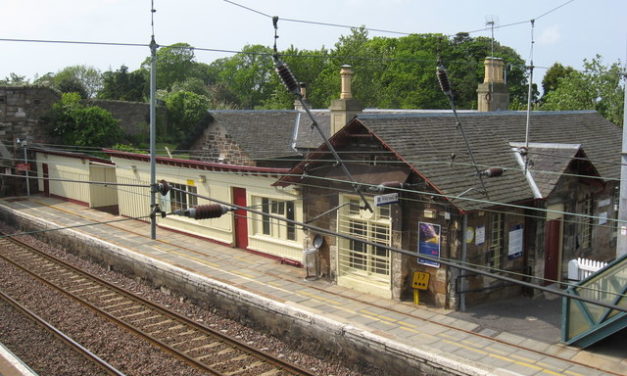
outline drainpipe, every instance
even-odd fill
[[[466,235],[468,218],[466,213],[464,213],[462,221],[462,241],[461,260],[462,264],[465,264],[467,260],[467,248]],[[466,282],[465,278],[466,272],[464,269],[461,269],[460,274],[460,281],[459,288],[461,292],[460,293],[459,309],[462,313],[466,311],[465,293],[466,287]]]

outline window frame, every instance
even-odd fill
[[[262,214],[255,214],[256,221],[253,227],[253,231],[255,235],[266,236],[285,241],[297,241],[296,225],[292,222],[279,220]],[[261,207],[261,212],[269,215],[283,217],[288,220],[294,221],[296,216],[296,208],[293,200],[283,200],[270,197],[258,196],[253,196],[253,201],[256,205]]]

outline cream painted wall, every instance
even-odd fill
[[[253,205],[254,197],[265,197],[277,200],[295,200],[295,221],[302,221],[302,201],[293,190],[284,191],[270,185],[276,181],[276,177],[257,176],[231,172],[211,171],[193,168],[157,164],[157,181],[163,179],[170,183],[177,183],[196,187],[198,195],[209,197],[232,204],[232,190],[236,187],[245,189],[247,194],[247,206]],[[195,220],[179,216],[171,215],[164,218],[158,217],[158,225],[233,245],[235,243],[234,222],[234,215],[230,212],[219,218],[200,220]],[[248,249],[257,251],[279,257],[302,261],[303,231],[296,227],[296,240],[290,241],[276,238],[254,232],[262,227],[254,224],[261,218],[251,214],[248,218]],[[121,215],[133,217],[149,214],[150,192],[148,188],[129,188],[118,189],[118,201]],[[130,160],[113,156],[112,160],[116,166],[116,175],[119,183],[133,183],[146,184],[150,181],[149,165],[147,161]],[[213,203],[209,200],[198,198],[198,205]],[[254,209],[261,210],[260,206]]]
[[[84,159],[73,158],[42,153],[36,153],[37,167],[39,181],[38,179],[39,190],[43,191],[42,163],[48,163],[49,178],[57,178],[84,181],[89,181],[89,161]],[[59,196],[89,204],[90,198],[90,191],[89,184],[85,183],[69,182],[51,180],[49,183],[50,194]]]
[[[118,205],[118,199],[117,186],[107,186],[100,184],[92,184],[89,186],[90,190],[90,207],[96,207],[94,208]],[[105,166],[92,163],[90,166],[90,181],[116,183],[115,169],[115,166]]]

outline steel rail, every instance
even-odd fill
[[[162,315],[181,322],[188,326],[220,341],[265,362],[270,365],[293,375],[304,376],[315,376],[306,370],[281,360],[245,344],[225,334],[195,322],[158,304],[149,301],[110,283],[97,276],[81,270],[55,257],[42,252],[30,245],[23,242],[18,239],[11,238],[4,240],[11,241],[28,250],[81,276],[138,304],[153,310]],[[141,330],[105,311],[47,280],[1,254],[0,256],[41,281],[94,310],[99,314],[141,337],[143,337],[176,356],[180,359],[194,366],[217,376],[221,376],[225,374],[214,369]]]
[[[0,298],[7,302],[37,324],[53,334],[64,342],[71,348],[90,361],[94,363],[111,375],[120,376],[126,376],[126,375],[74,340],[52,325],[4,292],[0,290]]]

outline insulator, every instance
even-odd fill
[[[290,92],[295,95],[300,95],[300,87],[296,79],[290,70],[287,64],[277,59],[276,64],[276,70],[283,83],[288,90]]]
[[[494,167],[481,171],[480,174],[481,176],[490,177],[497,177],[502,175],[504,171],[503,170],[502,168]]]
[[[175,214],[179,214],[198,220],[202,219],[217,218],[228,212],[230,209],[226,206],[218,204],[209,204],[207,205],[201,205],[182,211],[175,212]]]
[[[403,183],[396,181],[389,181],[387,182],[383,182],[376,186],[370,188],[371,191],[382,192],[386,190],[387,189],[394,188],[399,189],[403,187]]]
[[[437,76],[441,89],[444,93],[445,94],[450,97],[452,96],[452,92],[450,82],[449,82],[446,70],[442,64],[440,64],[437,68],[437,73],[436,71]]]
[[[528,155],[528,148],[523,146],[524,147],[520,147],[519,150],[520,155],[524,158],[525,157]]]

